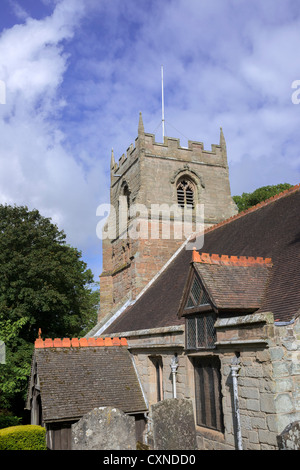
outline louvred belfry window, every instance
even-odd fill
[[[178,183],[177,188],[177,201],[179,206],[183,208],[187,207],[191,209],[195,208],[194,207],[194,185],[189,181],[187,179],[183,179]]]

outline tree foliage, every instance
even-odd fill
[[[37,210],[29,211],[27,207],[6,206],[0,205],[0,339],[6,344],[6,365],[0,365],[0,407],[7,408],[16,394],[24,394],[30,369],[30,364],[34,341],[37,337],[39,328],[41,328],[43,337],[66,337],[83,335],[96,323],[98,294],[93,288],[93,275],[81,258],[81,253],[76,249],[66,244],[66,236],[48,218],[42,217]]]
[[[233,196],[233,199],[236,204],[238,208],[239,212],[246,210],[255,205],[261,202],[266,200],[271,197],[282,192],[287,189],[291,188],[293,186],[287,183],[282,183],[284,184],[273,185],[261,187],[257,189],[251,193],[244,193],[240,196]]]

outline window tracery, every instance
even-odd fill
[[[181,178],[177,184],[177,202],[179,206],[183,208],[188,207],[186,208],[194,209],[195,203],[195,187],[193,183],[187,178]]]

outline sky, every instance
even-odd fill
[[[112,147],[117,161],[137,136],[139,112],[142,112],[145,131],[156,134],[156,141],[162,142],[161,112],[161,65],[164,65],[164,83],[166,135],[179,138],[183,147],[188,139],[203,142],[207,150],[219,142],[220,126],[226,138],[232,195],[250,192],[261,186],[283,183],[298,184],[300,180],[300,5],[298,0],[162,0],[7,0],[1,0],[0,15],[0,204],[26,205],[30,209],[37,209],[66,233],[67,242],[81,251],[83,259],[92,270],[96,282],[102,270],[102,245],[95,232],[99,219],[95,213],[100,204],[109,203],[109,169]]]

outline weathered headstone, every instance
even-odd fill
[[[193,409],[192,402],[187,399],[166,399],[152,406],[153,437],[155,450],[197,450],[196,436],[196,432]]]
[[[136,450],[135,422],[134,417],[127,415],[120,410],[112,407],[96,408],[82,417],[76,424],[72,425],[72,450]]]
[[[279,449],[282,450],[300,450],[300,421],[289,424],[282,433],[277,437]]]

